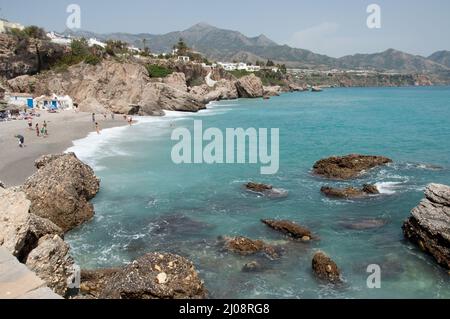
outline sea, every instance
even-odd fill
[[[307,92],[289,93],[269,99],[242,99],[209,103],[207,110],[196,113],[169,112],[163,118],[141,117],[136,125],[112,128],[76,141],[70,150],[92,167],[101,179],[101,190],[92,202],[95,207],[95,218],[65,236],[75,260],[84,270],[123,266],[149,252],[175,253],[187,258],[193,262],[212,298],[338,299],[415,298],[450,298],[450,275],[431,258],[404,238],[401,227],[413,208],[424,198],[424,190],[428,183],[450,184],[450,87],[406,87],[402,88],[344,88],[328,89],[320,93]],[[178,143],[171,138],[174,130],[185,127],[192,133],[195,121],[202,121],[203,129],[217,128],[223,132],[228,128],[279,128],[279,171],[273,175],[261,175],[261,164],[175,164],[171,156],[173,147]],[[386,156],[393,160],[392,164],[367,171],[358,178],[347,181],[332,181],[314,175],[311,170],[315,162],[326,157],[354,153]],[[281,259],[272,260],[263,255],[241,256],[224,250],[222,238],[243,236],[264,241],[281,249]],[[294,242],[264,225],[261,219],[282,219],[295,222],[310,229],[319,239],[307,243]],[[317,280],[312,271],[311,262],[316,251],[323,251],[335,261],[342,272],[343,284],[336,286]],[[338,200],[325,197],[320,191],[322,186],[345,187],[350,186],[359,187],[367,183],[377,185],[380,195],[354,200]],[[269,184],[288,193],[288,197],[272,198],[246,191],[243,185],[251,181]],[[259,272],[244,272],[242,266],[255,260],[262,266]]]

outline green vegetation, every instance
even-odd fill
[[[114,56],[126,54],[129,54],[128,45],[127,43],[117,40],[108,40],[106,43],[106,53],[110,55],[110,56]]]
[[[285,77],[283,73],[279,72],[275,72],[271,70],[260,70],[262,71],[255,72],[255,75],[261,78],[262,82],[264,86],[275,86],[279,85],[282,86],[286,83],[284,81]]]
[[[18,42],[18,46],[15,50],[31,45],[35,47],[36,57],[38,63],[37,70],[38,74],[42,69],[43,62],[42,59],[41,50],[42,40],[47,40],[47,38],[45,30],[36,26],[26,26],[23,30],[17,29],[13,29],[9,30],[9,34],[10,34],[17,38]]]
[[[69,66],[84,62],[91,65],[95,65],[99,64],[102,60],[105,54],[105,49],[97,45],[89,47],[87,40],[83,38],[79,39],[74,39],[71,43],[70,49],[70,53],[65,55],[56,63],[52,67],[54,71],[58,72],[62,72],[66,71]]]
[[[151,78],[163,78],[173,73],[173,70],[170,69],[166,67],[154,64],[150,64],[146,66],[148,73]]]
[[[240,78],[241,78],[248,75],[253,74],[252,72],[249,72],[245,70],[235,70],[233,71],[228,71],[228,73],[232,74],[234,76],[239,79]]]

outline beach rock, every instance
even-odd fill
[[[256,272],[260,272],[265,270],[265,267],[262,265],[257,261],[252,261],[250,262],[245,264],[242,269],[242,272],[252,273]]]
[[[353,187],[343,188],[334,188],[326,186],[321,188],[322,193],[329,197],[350,199],[353,198],[360,198],[365,197],[370,195],[379,194],[378,188],[374,185],[364,185],[362,189],[358,189]]]
[[[364,219],[360,220],[352,221],[346,221],[340,222],[341,226],[347,229],[356,230],[360,231],[365,230],[377,229],[383,227],[387,224],[387,220],[383,219]]]
[[[332,157],[318,161],[314,164],[313,169],[314,173],[332,179],[350,179],[358,177],[363,172],[381,165],[385,165],[392,162],[392,160],[388,158],[379,156],[369,156],[353,154],[342,157]]]
[[[90,167],[79,160],[74,153],[46,156],[37,160],[36,163],[38,170],[35,174],[28,178],[22,188],[31,202],[31,213],[44,218],[47,218],[66,232],[78,226],[91,219],[94,214],[93,205],[88,202],[96,195],[99,190],[100,182]]]
[[[68,244],[64,242],[62,238],[57,235],[46,235],[40,239],[36,248],[30,252],[25,263],[29,269],[35,272],[41,279],[45,281],[48,287],[54,290],[54,292],[62,296],[66,294],[68,287],[68,283],[74,275],[74,262],[69,253],[70,248]]]
[[[279,96],[282,92],[282,90],[280,86],[264,86],[263,89],[263,96],[268,97]]]
[[[244,98],[256,98],[261,97],[264,95],[264,91],[262,82],[260,78],[253,74],[249,75],[241,78],[236,81],[236,86],[238,93],[239,97]]]
[[[272,259],[276,259],[281,257],[280,251],[275,247],[267,244],[260,240],[252,240],[248,238],[244,237],[236,237],[232,238],[228,237],[224,237],[224,248],[229,251],[235,253],[239,254],[244,256],[251,255],[258,253],[263,253]]]
[[[114,276],[118,274],[122,270],[119,268],[113,268],[109,269],[89,270],[82,270],[80,278],[80,294],[87,299],[98,299],[101,293],[105,288],[108,281]]]
[[[281,189],[274,188],[272,185],[257,183],[250,182],[246,184],[245,183],[245,187],[248,191],[256,193],[271,198],[280,198],[287,197],[288,195],[288,191]]]
[[[292,83],[288,85],[288,88],[290,92],[302,92],[306,90],[304,87],[294,84],[292,84]]]
[[[223,79],[218,81],[212,88],[205,84],[200,86],[195,86],[190,89],[190,93],[197,99],[201,101],[206,104],[212,101],[236,99],[239,97],[237,89],[234,81],[232,81]]]
[[[29,254],[38,244],[39,239],[48,234],[54,235],[55,234],[63,236],[63,230],[50,221],[30,213],[31,202],[26,198],[26,194],[22,192],[14,190],[0,188],[0,246],[3,246],[11,252],[19,261],[24,262]]]
[[[180,72],[175,72],[171,74],[162,79],[162,82],[173,88],[174,88],[183,92],[187,92],[188,90],[188,86],[187,86],[185,74]]]
[[[405,222],[403,226],[403,230],[405,237],[413,243],[418,245],[423,251],[433,256],[438,264],[450,270],[450,187],[445,185],[435,184],[431,184],[427,186],[425,193],[426,198],[421,201],[418,206],[413,209],[409,218]]]
[[[4,188],[2,189],[6,188],[4,183],[1,181],[0,182],[0,188]]]
[[[99,297],[101,299],[203,299],[207,297],[207,292],[193,264],[185,258],[176,255],[170,254],[150,253],[133,262],[111,277],[107,282],[102,292]]]
[[[299,241],[308,242],[316,238],[311,232],[310,230],[297,224],[293,222],[282,220],[262,220],[262,222],[271,228],[282,233],[286,235],[290,238]]]
[[[339,269],[335,262],[332,259],[322,252],[317,252],[314,256],[312,262],[312,268],[315,275],[320,279],[335,284],[341,282],[341,274]]]

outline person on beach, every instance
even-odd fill
[[[95,126],[97,134],[101,135],[100,134],[100,128],[98,122],[95,122]]]
[[[36,123],[35,128],[37,137],[40,137],[40,132],[39,125],[40,124]]]
[[[95,123],[96,122],[95,117],[95,113],[92,113],[92,122]]]
[[[16,135],[15,138],[17,138],[19,143],[19,147],[22,148],[24,147],[24,137],[21,135]]]
[[[44,119],[43,125],[45,136],[48,136],[47,123]]]
[[[129,116],[128,119],[128,123],[131,127],[132,126],[133,120],[131,116]]]
[[[32,120],[31,116],[28,120],[28,126],[31,131],[33,129],[32,125],[33,126]]]
[[[111,114],[111,119],[114,120],[115,120],[115,115],[113,111]]]

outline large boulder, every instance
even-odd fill
[[[320,279],[331,283],[336,284],[341,282],[341,274],[339,269],[335,262],[323,252],[317,252],[314,256],[312,262],[312,268],[315,275]]]
[[[280,250],[273,246],[267,244],[261,240],[254,240],[244,237],[224,237],[224,248],[229,251],[235,253],[245,256],[262,253],[272,259],[280,258]]]
[[[48,287],[52,289],[58,294],[62,296],[66,294],[68,287],[68,282],[72,280],[74,275],[74,262],[69,253],[70,248],[68,244],[64,242],[62,238],[57,235],[46,235],[40,239],[36,248],[30,252],[25,263],[29,269],[35,272],[41,279],[45,281]]]
[[[65,154],[46,156],[42,157],[36,161],[36,166],[38,170],[35,174],[28,178],[22,188],[31,202],[31,213],[44,218],[47,218],[66,232],[80,225],[89,220],[93,217],[94,213],[93,205],[88,202],[95,196],[99,190],[100,181],[95,175],[93,171],[90,167],[79,160],[74,153]]]
[[[282,91],[281,86],[264,86],[263,89],[263,95],[267,97],[278,96],[282,93]]]
[[[203,299],[207,297],[207,292],[193,264],[185,258],[176,255],[170,254],[150,253],[133,262],[111,277],[106,284],[104,289],[99,296],[100,299]]]
[[[263,223],[269,227],[286,235],[291,239],[305,242],[309,242],[311,240],[316,238],[309,229],[308,229],[293,222],[284,220],[262,220]]]
[[[264,95],[264,91],[262,82],[260,78],[253,74],[249,75],[241,78],[236,81],[236,87],[240,98],[254,98],[261,97]]]
[[[197,99],[204,103],[208,103],[212,101],[225,100],[236,99],[239,97],[237,89],[235,83],[232,81],[224,79],[217,81],[213,87],[210,87],[206,84],[198,86],[192,87],[189,92]]]
[[[288,191],[283,189],[275,188],[271,185],[270,185],[259,183],[250,182],[244,185],[247,191],[271,198],[283,198],[288,196]]]
[[[122,270],[119,268],[112,268],[110,269],[86,270],[81,270],[80,281],[80,293],[83,298],[88,299],[98,299],[101,292],[105,289],[107,282],[114,276]]]
[[[171,74],[162,79],[162,82],[168,85],[169,86],[181,91],[186,92],[188,91],[185,74],[180,72],[175,72]]]
[[[371,195],[379,194],[378,188],[374,185],[364,185],[362,189],[358,189],[353,187],[343,188],[335,188],[326,186],[321,188],[321,192],[325,195],[332,198],[342,198],[346,199],[357,198],[362,198]]]
[[[332,157],[318,161],[314,164],[313,169],[314,173],[327,178],[336,179],[350,179],[358,177],[362,173],[367,170],[374,168],[378,166],[385,165],[392,162],[392,160],[388,158],[380,156],[369,156],[354,154],[341,157]]]
[[[421,201],[418,206],[413,209],[409,218],[405,222],[403,226],[403,231],[406,238],[419,246],[422,250],[431,255],[436,259],[437,263],[450,270],[450,187],[445,185],[435,184],[431,184],[426,187],[425,196],[426,198]]]
[[[40,238],[48,234],[55,234],[63,236],[63,230],[50,221],[30,213],[31,202],[26,198],[26,194],[22,192],[10,189],[6,189],[0,188],[0,245],[7,249],[22,262],[26,259],[28,255],[38,244]]]

